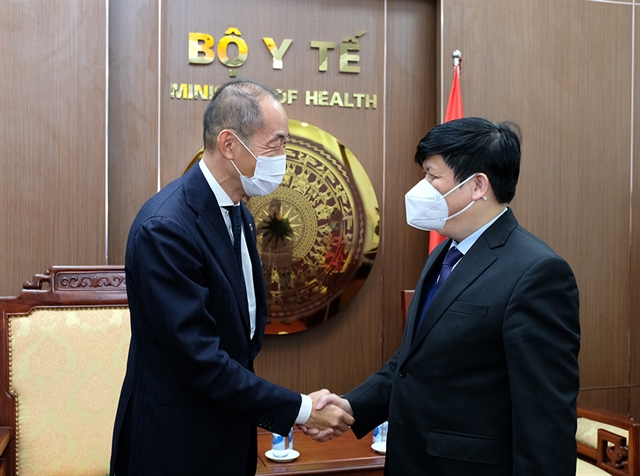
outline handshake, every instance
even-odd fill
[[[340,436],[350,428],[355,422],[350,404],[347,400],[329,392],[328,390],[324,389],[308,394],[312,401],[312,409],[311,414],[307,422],[303,425],[298,425],[299,429],[314,440],[319,442],[323,442]]]

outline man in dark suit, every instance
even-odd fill
[[[428,258],[412,299],[400,350],[378,371],[342,399],[334,395],[322,397],[316,408],[331,401],[355,416],[354,433],[360,438],[383,421],[389,419],[385,474],[401,476],[422,475],[456,476],[461,475],[574,476],[576,457],[576,399],[578,391],[579,301],[575,278],[569,265],[540,240],[521,227],[507,205],[514,196],[520,168],[520,136],[516,124],[494,123],[478,118],[466,118],[436,126],[419,143],[415,159],[423,169],[426,177],[405,196],[408,224],[424,230],[438,230],[450,239],[440,244]],[[315,432],[315,439],[324,439],[323,433]]]
[[[132,225],[127,245],[125,266],[132,332],[127,368],[116,416],[112,447],[111,472],[117,475],[255,475],[257,448],[256,425],[285,436],[296,422],[340,436],[354,420],[335,405],[327,411],[312,409],[320,393],[301,395],[255,376],[252,364],[262,345],[267,311],[266,293],[256,243],[254,220],[242,202],[243,197],[271,193],[281,181],[286,169],[285,146],[289,138],[288,119],[275,93],[257,82],[238,79],[220,87],[204,114],[204,158],[184,175],[166,186],[143,206]]]

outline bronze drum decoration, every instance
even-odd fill
[[[246,198],[246,204],[255,218],[258,247],[263,266],[269,309],[266,333],[281,335],[304,331],[332,317],[347,305],[359,291],[369,273],[376,255],[380,236],[380,215],[375,192],[366,173],[354,155],[337,139],[322,129],[306,123],[289,119],[291,139],[287,147],[287,170],[282,183],[271,196]],[[189,167],[202,157],[202,149],[192,161]]]

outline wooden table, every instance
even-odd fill
[[[371,448],[372,438],[371,433],[358,441],[350,430],[340,437],[323,443],[318,443],[295,428],[293,439],[293,448],[301,454],[296,460],[286,463],[279,463],[271,461],[265,456],[265,452],[271,449],[271,434],[259,429],[258,436],[258,454],[257,475],[281,474],[294,475],[313,475],[317,474],[328,475],[354,474],[360,476],[379,476],[383,475],[385,456],[376,452]]]

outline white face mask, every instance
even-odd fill
[[[249,178],[243,175],[232,160],[232,164],[239,173],[244,191],[249,196],[263,196],[271,194],[281,183],[286,171],[286,154],[270,157],[260,156],[256,157],[235,133],[231,131],[238,140],[253,157],[257,162],[253,177]]]
[[[455,217],[467,210],[475,203],[474,201],[458,212],[449,217],[449,210],[445,197],[457,189],[476,176],[478,174],[474,174],[466,179],[443,195],[430,184],[426,178],[417,183],[405,196],[407,223],[411,226],[418,229],[426,231],[437,231],[443,228],[447,220]]]

